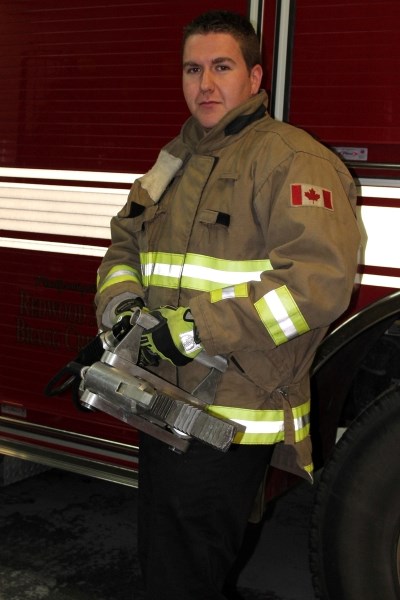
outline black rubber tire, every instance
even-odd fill
[[[400,545],[399,541],[400,527],[400,386],[396,385],[383,393],[358,416],[339,441],[330,459],[324,468],[316,491],[310,531],[310,565],[316,597],[325,600],[400,600],[399,563]]]

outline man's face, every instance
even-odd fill
[[[244,60],[240,46],[236,39],[229,34],[224,33],[192,34],[186,41],[183,54],[183,91],[186,102],[191,113],[200,123],[204,128],[209,129],[215,126],[227,112],[243,103],[258,92],[261,83],[262,69],[260,65],[256,65],[249,71]]]

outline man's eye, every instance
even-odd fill
[[[198,67],[192,66],[194,67],[189,67],[186,69],[186,73],[189,74],[195,74],[199,72],[200,70],[200,68]]]
[[[225,71],[230,70],[230,67],[227,65],[222,64],[217,66],[217,70],[221,71]]]

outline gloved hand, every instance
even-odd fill
[[[112,329],[112,333],[117,341],[121,341],[132,328],[130,320],[133,312],[135,308],[140,308],[141,310],[149,312],[144,306],[143,300],[139,297],[133,296],[128,292],[117,297],[109,303],[107,320],[110,324],[108,328]],[[140,367],[158,366],[160,359],[159,355],[152,352],[144,348],[140,348],[137,363]]]
[[[118,341],[122,340],[132,327],[130,322],[132,314],[135,308],[143,308],[144,304],[140,296],[135,298],[131,298],[119,303],[114,309],[114,313],[112,331],[114,336]]]
[[[125,316],[131,316],[133,309],[136,307],[142,308],[144,305],[143,299],[128,292],[125,292],[115,297],[109,302],[104,311],[101,318],[101,323],[106,329],[110,329],[121,319]]]
[[[129,298],[121,302],[115,307],[114,312],[116,322],[120,321],[126,316],[131,317],[132,313],[135,308],[143,308],[144,304],[143,300],[139,297],[134,298]]]
[[[143,333],[141,340],[141,349],[144,353],[147,351],[158,356],[162,359],[166,360],[177,366],[182,366],[193,360],[201,351],[202,347],[197,335],[197,332],[193,318],[189,308],[185,307],[181,307],[175,308],[166,306],[150,312],[154,316],[159,319],[159,324]]]

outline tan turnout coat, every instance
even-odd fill
[[[309,370],[317,347],[330,325],[348,306],[356,271],[359,236],[354,213],[356,198],[354,182],[343,163],[331,152],[302,130],[272,119],[266,112],[267,98],[263,92],[228,114],[208,133],[192,117],[185,123],[179,136],[164,148],[152,170],[134,183],[125,206],[111,222],[112,243],[100,267],[97,301],[99,325],[104,309],[111,299],[126,291],[141,296],[150,310],[165,305],[190,307],[204,347],[208,353],[228,356],[230,366],[220,380],[214,402],[216,413],[229,406],[227,416],[257,422],[282,420],[283,425],[275,437],[250,436],[244,443],[277,443],[273,461],[276,466],[303,475],[312,471],[311,448],[308,432],[309,408]],[[191,392],[208,371],[195,361],[177,369],[166,363],[157,369],[160,374]]]

